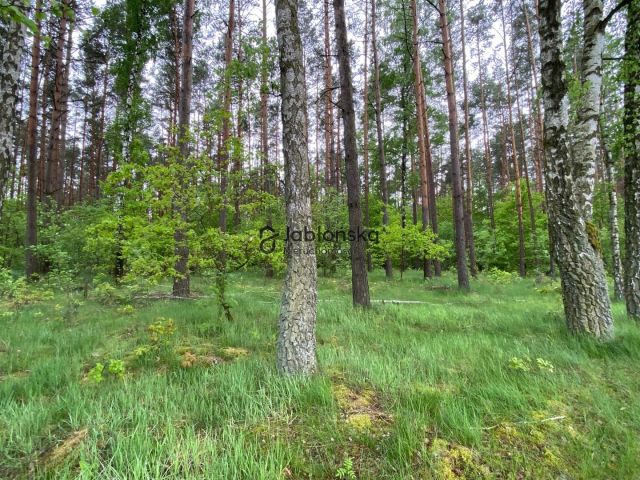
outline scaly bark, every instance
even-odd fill
[[[304,132],[300,127],[306,119],[306,89],[302,47],[298,23],[298,0],[276,0],[276,19],[280,69],[282,105],[283,145],[285,172],[285,199],[287,227],[296,230],[312,229],[310,181],[307,168],[308,147]],[[285,374],[311,375],[317,369],[315,329],[317,305],[315,242],[303,242],[303,246],[288,240],[286,247],[287,266],[284,283],[277,344],[277,366],[279,371]]]
[[[625,181],[625,292],[627,312],[635,320],[640,321],[640,0],[632,0],[628,7],[624,65],[624,113]]]
[[[325,105],[324,128],[325,152],[325,181],[326,187],[336,187],[335,168],[334,162],[336,154],[335,151],[334,126],[333,97],[333,80],[332,67],[331,44],[329,25],[329,0],[324,0],[324,68],[324,95]]]
[[[540,0],[540,24],[543,101],[544,105],[545,171],[550,229],[553,239],[555,259],[560,271],[564,307],[567,326],[571,332],[589,334],[597,338],[606,339],[613,337],[613,321],[603,264],[598,251],[596,238],[590,237],[582,210],[575,200],[573,193],[575,186],[572,161],[569,155],[567,126],[568,122],[568,97],[564,61],[562,56],[561,9],[561,0]]]

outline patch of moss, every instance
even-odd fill
[[[347,424],[362,434],[371,430],[373,426],[373,420],[370,414],[364,413],[357,413],[348,416],[346,420]]]
[[[599,231],[597,227],[594,223],[590,222],[586,222],[586,232],[588,236],[590,244],[591,244],[595,251],[602,255],[602,245],[599,236]]]

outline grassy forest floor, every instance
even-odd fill
[[[564,329],[561,300],[555,283],[515,280],[505,283],[484,278],[473,282],[471,294],[457,292],[452,275],[424,283],[416,271],[389,282],[377,271],[370,280],[372,299],[420,300],[423,304],[377,304],[368,312],[352,310],[349,275],[320,279],[317,335],[320,373],[310,379],[286,379],[276,373],[274,361],[281,282],[250,273],[232,275],[228,292],[234,320],[224,320],[205,281],[196,278],[195,287],[204,297],[196,300],[141,299],[128,305],[104,305],[89,297],[74,311],[64,305],[69,301],[62,295],[0,314],[0,478],[215,479],[428,479],[433,478],[640,479],[640,329],[624,316],[624,305],[615,303],[616,339],[606,345],[569,336]]]

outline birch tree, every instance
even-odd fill
[[[1,17],[0,22],[0,36],[3,40],[0,44],[0,214],[2,213],[6,187],[13,168],[14,159],[13,152],[14,148],[15,120],[18,97],[17,93],[20,80],[20,63],[24,52],[26,28],[24,24],[10,17]]]
[[[298,0],[276,0],[276,19],[279,54],[285,177],[285,203],[287,227],[292,230],[312,230],[310,177],[307,166],[308,148],[305,132],[300,126],[304,124],[306,116],[306,96],[303,54],[298,23]],[[317,279],[315,245],[313,241],[304,242],[304,248],[289,239],[286,246],[286,256],[287,264],[279,322],[279,331],[277,343],[277,366],[279,371],[285,374],[311,375],[317,369],[315,328],[317,307],[317,296],[316,283]]]
[[[545,177],[548,193],[548,209],[550,228],[554,243],[555,260],[560,271],[564,308],[567,326],[571,332],[588,334],[600,339],[607,339],[613,337],[613,321],[603,264],[598,251],[598,244],[590,233],[583,212],[573,195],[576,185],[572,159],[569,154],[567,129],[568,121],[568,96],[564,61],[562,55],[561,0],[541,0],[539,29],[541,42],[542,86],[544,111],[545,167]]]

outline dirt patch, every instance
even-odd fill
[[[180,363],[183,368],[189,368],[195,366],[213,366],[224,362],[224,360],[214,355],[203,354],[196,354],[189,351],[187,351],[182,354]]]

